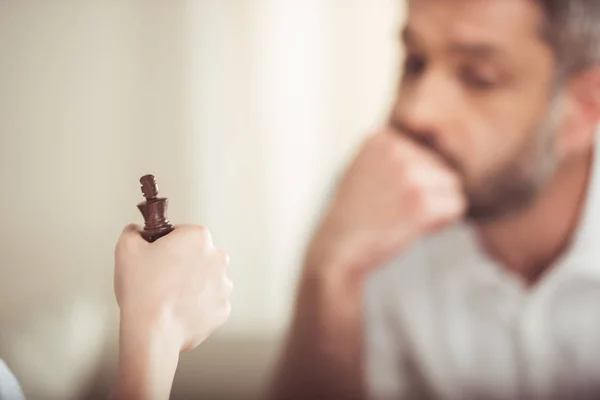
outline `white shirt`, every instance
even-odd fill
[[[0,359],[0,400],[24,400],[24,397],[20,387],[16,379],[4,362]]]
[[[366,305],[366,341],[367,379],[372,399],[428,398],[457,399],[567,399],[600,398],[600,160],[595,160],[584,212],[575,238],[569,249],[533,288],[527,288],[488,257],[479,249],[466,225],[452,228],[436,236],[425,239],[389,266],[374,275],[367,288]]]

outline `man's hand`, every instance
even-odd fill
[[[121,399],[168,399],[178,359],[179,352],[193,349],[226,321],[230,312],[229,297],[233,286],[226,274],[228,255],[215,248],[208,230],[198,226],[179,226],[166,236],[151,244],[146,242],[140,235],[140,228],[131,224],[125,228],[116,246],[115,255],[114,288],[121,315],[120,338],[119,374],[115,397]]]
[[[466,204],[459,177],[435,155],[393,130],[387,129],[367,140],[341,182],[333,202],[310,246],[309,260],[320,265],[349,265],[361,270],[369,270],[385,262],[407,247],[416,239],[462,217]]]
[[[410,246],[416,239],[459,219],[465,210],[465,200],[460,181],[455,173],[433,154],[400,134],[388,129],[369,138],[342,180],[332,203],[310,245],[297,299],[295,314],[281,364],[277,368],[271,398],[279,400],[318,398],[362,399],[365,395],[363,380],[363,304],[365,279],[367,274]]]

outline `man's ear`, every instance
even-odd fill
[[[594,143],[597,126],[600,121],[600,66],[586,70],[573,78],[568,85],[568,113],[563,140],[563,148],[567,154],[574,154],[584,152],[590,149]]]

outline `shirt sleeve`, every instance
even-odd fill
[[[21,388],[16,378],[15,377],[2,360],[0,360],[0,400],[24,400],[25,398]]]
[[[373,279],[369,284],[366,296],[365,319],[365,370],[368,399],[375,400],[381,400],[402,399],[408,396],[405,378],[402,368],[403,353],[401,349],[401,344],[394,336],[391,326],[388,309],[383,301],[377,283],[377,279]]]
[[[402,268],[398,265],[388,268],[380,273],[376,273],[367,283],[367,288],[365,300],[365,347],[365,377],[367,388],[368,400],[392,400],[422,398],[428,398],[428,392],[423,385],[422,376],[418,373],[403,326],[402,315],[400,315],[400,308],[396,302],[401,300],[396,292],[402,289],[398,282],[395,267]]]

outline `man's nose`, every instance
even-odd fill
[[[438,141],[440,133],[448,129],[451,118],[452,101],[449,97],[449,91],[440,76],[431,73],[427,76],[423,76],[419,81],[400,88],[392,117],[392,124],[401,128],[417,140],[429,143]]]

